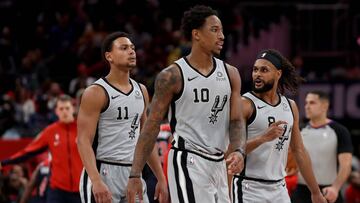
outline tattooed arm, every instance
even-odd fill
[[[231,85],[232,93],[231,91],[230,106],[230,116],[229,133],[230,143],[228,151],[229,155],[227,159],[229,173],[233,174],[241,172],[243,165],[246,142],[246,134],[242,109],[241,96],[241,79],[238,71],[234,66],[227,65],[227,68]]]
[[[139,178],[142,170],[152,151],[154,147],[155,142],[159,132],[161,122],[164,118],[166,113],[173,98],[176,93],[180,92],[182,84],[182,80],[180,71],[177,65],[172,65],[160,72],[157,77],[155,83],[155,92],[150,107],[150,112],[148,117],[145,123],[140,136],[137,143],[134,156],[133,164],[131,169],[127,192],[128,198],[129,203],[133,202],[136,194],[138,194],[140,199],[142,199],[142,193],[141,182]]]
[[[156,183],[154,198],[159,200],[161,202],[168,202],[168,192],[166,179],[162,168],[160,159],[158,153],[158,147],[154,146],[151,154],[147,162],[157,179],[157,185]],[[141,84],[141,88],[145,99],[145,106],[143,114],[141,120],[141,126],[143,126],[147,118],[146,114],[149,101],[149,97],[148,92],[145,86]],[[141,128],[140,133],[143,132]]]

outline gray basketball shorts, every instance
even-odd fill
[[[282,203],[291,203],[290,198],[288,194],[288,189],[287,191],[285,180],[282,180],[278,182],[274,183],[263,182],[251,180],[247,180],[237,177],[233,177],[232,184],[232,202],[235,203],[273,203],[277,202]]]
[[[225,160],[217,161],[213,161],[202,157],[196,154],[185,151],[171,149],[168,158],[168,177],[171,200],[172,203],[230,203],[229,192],[227,181],[227,175]]]
[[[130,174],[131,166],[123,166],[111,164],[101,163],[98,167],[100,175],[102,179],[109,189],[112,195],[112,203],[127,203],[126,193],[126,189],[129,175]],[[94,196],[92,190],[92,184],[90,179],[85,169],[83,169],[80,180],[79,188],[80,190],[80,195],[82,203],[95,203]],[[148,203],[149,201],[146,192],[146,183],[142,178],[143,192],[143,202]],[[135,202],[140,202],[138,198]]]

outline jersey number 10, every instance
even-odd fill
[[[195,103],[199,103],[200,101],[202,102],[209,102],[209,89],[205,88],[201,88],[203,89],[200,89],[200,94],[198,93],[198,89],[193,89],[194,95],[195,93],[195,97],[194,101]],[[200,96],[200,100],[199,99]]]

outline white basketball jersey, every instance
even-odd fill
[[[99,160],[106,161],[124,163],[132,163],[135,148],[140,132],[140,120],[144,111],[145,104],[143,94],[140,86],[135,80],[129,79],[132,86],[132,90],[126,94],[109,83],[105,78],[101,78],[94,83],[103,87],[108,97],[108,106],[100,115],[98,123],[97,132],[94,139],[94,150],[96,154],[96,158]]]
[[[252,117],[247,124],[247,130],[248,140],[263,134],[267,129],[271,123],[281,120],[287,122],[287,124],[283,126],[285,130],[284,134],[278,138],[268,142],[264,143],[248,154],[246,158],[245,167],[243,172],[245,177],[254,178],[264,180],[278,180],[282,179],[286,176],[285,169],[287,162],[288,149],[290,141],[294,118],[290,103],[286,97],[281,95],[279,103],[274,106],[271,105],[254,95],[251,91],[243,95],[243,96],[251,100],[254,105],[254,111]]]
[[[214,66],[212,71],[206,76],[203,75],[190,65],[186,58],[182,58],[174,62],[180,67],[183,80],[183,88],[178,98],[172,102],[169,112],[171,129],[175,130],[174,137],[177,141],[180,135],[186,142],[191,144],[187,147],[210,154],[214,154],[226,151],[229,141],[230,98],[231,94],[231,87],[227,71],[224,62],[213,57],[213,62]]]

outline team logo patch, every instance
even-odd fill
[[[287,141],[289,138],[289,136],[287,132],[286,134],[287,130],[287,125],[284,125],[284,132],[282,136],[280,136],[275,148],[279,151],[283,150],[283,146],[286,140]],[[291,128],[290,127],[289,132],[291,132]]]
[[[139,114],[137,113],[134,118],[131,125],[131,129],[129,133],[129,138],[132,140],[135,138],[136,130],[139,126],[139,122],[141,121],[138,121]]]
[[[224,107],[226,102],[227,102],[227,95],[224,96],[222,100],[222,102],[220,105],[220,97],[218,94],[215,99],[215,101],[212,107],[211,112],[212,112],[210,117],[209,118],[209,123],[215,124],[217,121],[218,116],[217,114],[222,111]]]

